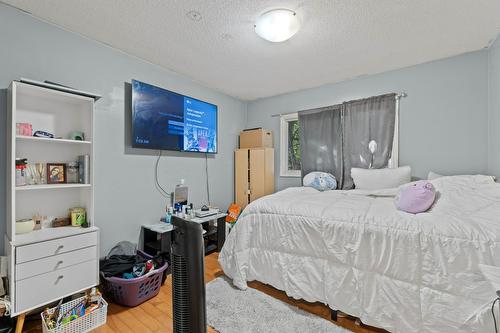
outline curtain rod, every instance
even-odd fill
[[[274,114],[270,116],[272,117],[278,117],[282,116],[296,113],[305,111],[309,111],[307,110],[303,110],[299,111],[295,111],[284,113]],[[399,93],[397,93],[395,97],[396,99],[397,100],[401,100],[399,99],[404,98],[408,96],[407,93],[403,92]],[[309,109],[312,110],[314,109]],[[382,95],[384,95],[383,93]],[[320,106],[319,108],[321,108]]]

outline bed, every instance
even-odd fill
[[[252,202],[244,211],[228,237],[219,257],[219,261],[225,273],[238,288],[245,289],[248,281],[259,281],[284,291],[291,297],[312,302],[319,301],[334,309],[360,318],[363,323],[395,332],[494,332],[490,308],[500,283],[500,184],[496,184],[490,176],[445,176],[432,181],[439,197],[429,212],[415,215],[397,211],[393,205],[397,189],[373,191],[329,191],[321,192],[305,187],[290,188]]]

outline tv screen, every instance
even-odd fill
[[[132,147],[139,148],[184,151],[210,153],[217,153],[217,106],[200,100],[179,94],[132,79]]]

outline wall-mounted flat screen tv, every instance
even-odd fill
[[[144,148],[151,149],[209,153],[217,153],[217,106],[191,97],[186,96],[132,79],[132,147],[137,148]]]

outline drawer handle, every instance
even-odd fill
[[[57,277],[56,282],[56,283],[64,278],[64,275],[61,275]]]
[[[63,249],[64,247],[64,245],[59,245],[56,250],[56,252],[57,252]]]
[[[61,260],[57,262],[56,267],[61,265],[62,263],[63,265],[63,261]]]

